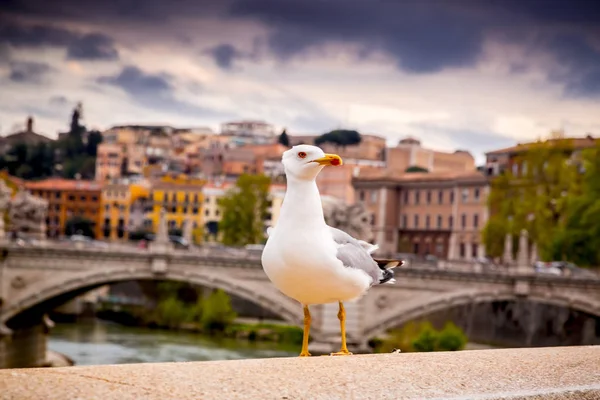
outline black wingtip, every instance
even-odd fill
[[[388,269],[383,269],[383,276],[381,280],[380,279],[379,284],[383,284],[393,279],[394,277],[394,273],[392,270]]]

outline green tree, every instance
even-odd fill
[[[215,330],[222,331],[235,320],[236,314],[233,310],[229,295],[222,290],[219,289],[212,292],[210,296],[202,302],[202,311],[201,322],[205,329],[213,331]]]
[[[569,209],[570,199],[581,191],[581,175],[578,171],[577,162],[571,158],[573,147],[572,141],[555,135],[551,140],[539,141],[528,146],[514,161],[522,168],[516,173],[506,171],[492,182],[488,201],[492,216],[484,229],[485,235],[486,252],[491,255],[499,255],[500,251],[497,243],[504,245],[504,233],[511,233],[516,237],[523,228],[529,232],[531,240],[537,244],[542,259],[550,258],[553,251],[554,239]],[[505,230],[499,227],[501,221],[505,221]],[[515,241],[514,251],[518,246],[518,241]]]
[[[331,143],[337,146],[342,146],[355,145],[360,143],[362,139],[360,133],[354,130],[334,130],[320,136],[315,139],[314,143],[318,146],[325,143]]]
[[[453,351],[462,350],[466,345],[468,340],[462,329],[461,329],[451,322],[447,322],[442,330],[438,334],[436,348],[436,350],[443,351]]]
[[[222,243],[226,245],[238,246],[248,244],[261,243],[265,240],[264,233],[264,221],[267,215],[269,200],[269,194],[270,180],[267,176],[261,175],[252,175],[244,174],[239,177],[235,187],[225,196],[218,201],[222,212],[222,219],[219,223],[219,231],[222,235]]]
[[[439,333],[428,323],[426,323],[417,338],[413,340],[412,345],[415,351],[420,352],[431,352],[436,350],[438,339]]]
[[[554,237],[551,255],[553,259],[569,261],[581,266],[600,266],[600,141],[595,148],[585,150],[578,165],[582,174],[581,189],[571,196],[568,203],[568,208],[564,222]]]
[[[278,143],[282,144],[284,146],[288,147],[290,146],[289,137],[286,131],[286,129],[284,129],[280,135],[278,139]]]
[[[92,157],[96,157],[97,153],[97,148],[100,143],[101,143],[103,138],[101,132],[95,130],[88,132],[86,147],[86,154]]]

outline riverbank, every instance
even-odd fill
[[[264,342],[212,337],[204,334],[181,331],[151,329],[140,327],[129,327],[101,320],[88,320],[75,323],[57,323],[48,336],[48,349],[65,355],[72,359],[76,365],[99,365],[114,364],[225,360],[297,356],[299,346],[273,342]]]
[[[537,348],[433,353],[387,354],[340,357],[296,357],[262,360],[248,360],[189,363],[174,363],[44,369],[0,370],[0,392],[4,398],[59,400],[79,398],[108,400],[139,399],[181,400],[205,398],[212,399],[339,399],[343,398],[428,400],[439,399],[475,399],[498,400],[503,399],[586,400],[600,398],[600,346]]]

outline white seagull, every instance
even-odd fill
[[[320,194],[315,180],[320,171],[326,166],[342,166],[342,159],[337,155],[324,153],[319,147],[307,145],[298,145],[284,152],[282,158],[287,180],[287,188],[277,225],[269,232],[268,239],[262,254],[262,263],[265,273],[276,287],[283,293],[301,303],[304,310],[304,335],[300,356],[309,356],[308,343],[311,319],[309,309],[309,305],[339,302],[339,316],[342,339],[341,350],[331,355],[350,355],[346,343],[344,302],[361,297],[370,287],[374,285],[394,282],[392,268],[404,263],[399,260],[376,260],[371,255],[379,246],[359,240],[340,230],[327,225],[324,218]]]

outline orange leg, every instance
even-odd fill
[[[303,338],[301,354],[298,356],[303,357],[311,356],[308,350],[309,333],[310,331],[311,318],[309,309],[307,305],[304,305],[304,325]]]
[[[330,354],[334,356],[345,355],[352,355],[352,353],[348,351],[346,342],[346,338],[345,319],[346,318],[345,309],[343,304],[340,300],[339,305],[338,319],[340,320],[341,333],[342,339],[341,348],[339,352],[335,353]]]

